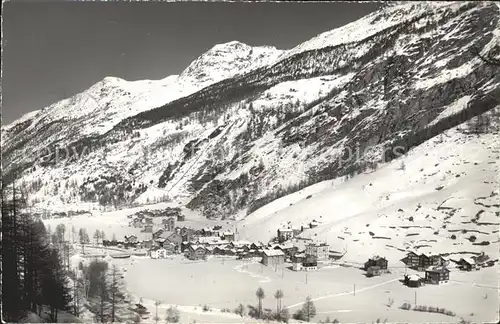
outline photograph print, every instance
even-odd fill
[[[5,323],[436,323],[499,323],[500,189],[500,3],[492,1],[117,1],[11,0],[2,2],[1,163],[1,317]]]

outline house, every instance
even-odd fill
[[[294,237],[300,234],[301,232],[302,234],[302,227],[293,227],[292,229],[293,233],[293,237]]]
[[[149,224],[148,224],[144,226],[143,232],[150,233],[154,232],[153,231],[153,225]]]
[[[306,271],[310,271],[317,270],[318,266],[317,258],[315,256],[311,255],[306,255],[302,263],[302,269]]]
[[[409,276],[405,275],[404,281],[407,286],[410,287],[420,287],[422,284],[423,279],[420,276],[416,275],[411,275]]]
[[[202,236],[203,237],[199,237],[196,241],[197,244],[202,244],[215,246],[220,245],[226,245],[227,243],[227,242],[220,239],[220,237],[214,236],[210,236],[206,237]]]
[[[414,252],[409,252],[404,260],[405,263],[408,267],[413,268],[420,270],[424,270],[430,267],[435,266],[442,266],[445,262],[445,261],[440,254],[435,255],[422,253],[423,254],[419,255]]]
[[[367,270],[367,276],[371,277],[374,276],[379,276],[381,273],[381,267],[379,266],[371,265],[373,266],[369,266],[366,270]]]
[[[262,243],[258,242],[260,243],[253,243],[250,245],[250,249],[255,250],[261,250],[263,247]]]
[[[188,242],[184,242],[184,240],[181,244],[181,253],[183,253],[188,249],[191,244],[192,246],[192,243]]]
[[[235,240],[235,234],[231,232],[227,231],[222,234],[222,239],[227,241],[231,242]]]
[[[420,262],[420,256],[414,252],[411,251],[410,253],[409,251],[404,261],[407,266],[411,268],[418,267],[418,266]]]
[[[149,250],[149,254],[151,258],[155,259],[166,258],[167,256],[167,252],[164,248],[158,247],[156,247]]]
[[[232,241],[230,244],[232,247],[237,248],[250,247],[251,243],[252,242],[242,240],[240,241]]]
[[[251,249],[248,252],[248,256],[251,257],[261,257],[261,254],[259,250]]]
[[[213,253],[215,255],[224,255],[224,249],[221,247],[218,246],[214,247],[212,254]]]
[[[296,253],[291,259],[292,262],[294,263],[298,263],[302,264],[303,260],[305,259],[306,255],[305,253]]]
[[[293,262],[292,265],[292,270],[295,271],[301,271],[302,269],[302,263],[300,262]]]
[[[174,244],[170,242],[165,241],[163,244],[163,248],[167,251],[167,254],[173,254],[177,252],[177,246]]]
[[[154,232],[152,236],[153,238],[153,240],[159,239],[164,232],[164,230],[162,229],[157,230],[159,231]]]
[[[136,228],[141,228],[143,227],[143,223],[142,223],[141,219],[137,218],[134,218],[133,221],[132,226]]]
[[[284,264],[285,259],[285,255],[283,251],[279,250],[264,249],[263,252],[262,259],[262,263],[267,266],[275,266]]]
[[[449,274],[450,272],[447,268],[443,267],[439,267],[441,268],[430,269],[425,271],[425,281],[432,284],[439,284],[444,282],[448,282],[449,278]]]
[[[290,242],[286,243],[284,243],[277,245],[274,246],[274,249],[280,249],[286,254],[290,256],[296,253],[298,249],[295,245]]]
[[[191,260],[196,260],[205,259],[207,253],[206,249],[202,246],[192,244],[194,245],[189,245],[187,249],[184,252],[186,257]]]
[[[222,229],[222,226],[218,225],[220,226],[215,226],[212,228],[213,234],[213,235],[218,236],[220,236],[220,233]]]
[[[441,266],[442,266],[444,262],[443,258],[439,255],[434,255],[421,253],[418,268],[422,270],[424,270],[430,267]]]
[[[177,215],[177,220],[178,222],[182,222],[185,221],[185,216],[183,215],[179,215],[181,214]]]
[[[462,258],[458,261],[459,269],[465,271],[470,271],[476,268],[474,260],[471,258]]]
[[[189,242],[194,240],[194,231],[193,229],[185,228],[181,228],[179,232],[180,236],[181,235],[183,242]]]
[[[182,237],[180,234],[176,233],[173,233],[167,237],[166,240],[169,243],[173,244],[175,247],[174,252],[176,253],[180,252],[181,249]]]
[[[368,271],[368,268],[375,266],[379,267],[379,270],[387,270],[388,266],[388,261],[384,257],[374,256],[374,257],[369,259],[364,265],[364,270]]]
[[[153,219],[149,217],[145,218],[146,225],[147,224],[153,224]]]
[[[328,260],[329,256],[329,248],[328,244],[324,243],[311,243],[306,246],[306,255],[312,255],[316,257],[318,261],[323,261]]]
[[[225,248],[224,251],[224,255],[230,256],[234,256],[236,254],[236,250],[231,248]]]
[[[489,260],[490,259],[489,255],[488,255],[483,252],[481,252],[481,254],[476,256],[472,256],[472,260],[477,264],[483,264]]]
[[[319,222],[318,222],[315,220],[314,220],[308,224],[311,229],[319,226],[320,225]]]
[[[248,245],[244,245],[242,246],[237,248],[237,250],[244,252],[248,252],[250,251],[250,247]]]
[[[153,240],[145,240],[139,243],[140,247],[141,248],[149,250],[153,247]]]
[[[278,241],[281,242],[283,242],[293,238],[293,230],[289,228],[284,228],[282,229],[278,229],[277,232]]]
[[[137,236],[133,235],[127,236],[126,234],[124,237],[125,241],[125,243],[137,243],[138,241]]]
[[[175,219],[172,217],[168,217],[170,218],[166,218],[162,219],[162,224],[167,231],[174,231],[175,229]]]
[[[214,235],[214,231],[212,229],[208,228],[203,228],[201,231],[201,236],[207,237],[207,236],[209,237]]]

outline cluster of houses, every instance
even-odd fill
[[[276,239],[277,237],[278,242],[284,242],[289,240],[297,236],[307,229],[311,229],[319,226],[320,222],[313,219],[313,220],[305,225],[302,225],[297,227],[293,227],[290,225],[287,227],[278,229]]]
[[[141,228],[142,232],[149,233],[153,232],[154,225],[153,218],[146,213],[142,212],[133,215],[129,215],[130,221],[128,226],[136,228]],[[175,223],[176,221],[180,222],[185,220],[184,215],[179,214],[175,216],[170,216],[162,218],[161,222],[161,226],[163,226],[166,230],[171,231],[175,231]]]
[[[404,284],[410,287],[418,287],[425,283],[436,284],[444,283],[449,281],[450,271],[447,267],[450,262],[439,254],[429,254],[421,253],[420,255],[411,251],[407,255],[403,260],[407,267],[411,268],[418,271],[424,271],[426,276],[422,277],[416,274],[410,275],[405,275],[404,280]]]
[[[240,259],[253,258],[261,258],[262,264],[272,267],[276,267],[282,265],[286,262],[292,262],[294,270],[298,271],[305,270],[305,271],[316,270],[318,266],[318,262],[329,260],[329,246],[325,243],[312,242],[306,245],[305,250],[299,252],[299,248],[290,242],[282,243],[271,243],[265,244],[261,242],[237,241],[233,232],[223,231],[218,227],[207,228],[197,231],[185,229],[177,229],[176,235],[172,234],[162,240],[163,232],[159,231],[154,234],[154,242],[161,242],[150,249],[150,256],[153,258],[163,258],[172,253],[181,253],[187,258],[191,260],[205,260],[209,255],[220,256],[234,256]],[[174,247],[169,249],[169,245]]]
[[[153,258],[164,258],[170,254],[177,254],[182,253],[191,260],[205,259],[207,255],[213,254],[237,255],[243,250],[251,255],[252,251],[250,251],[249,244],[244,244],[241,242],[235,242],[235,233],[228,231],[222,231],[222,226],[215,226],[212,228],[204,228],[200,230],[196,230],[185,227],[175,227],[170,221],[164,225],[164,228],[158,230],[152,234],[154,243],[148,254]]]
[[[461,258],[457,261],[453,260],[448,260],[440,255],[422,254],[419,255],[414,252],[409,252],[403,260],[408,267],[418,271],[424,271],[425,273],[424,278],[416,274],[410,275],[405,275],[404,280],[405,285],[412,287],[418,287],[425,283],[436,284],[445,283],[449,281],[450,275],[450,271],[448,267],[451,261],[455,262],[459,270],[466,271],[478,270],[481,266],[483,267],[492,266],[495,261],[489,260],[489,257],[483,253],[478,256],[470,258]]]

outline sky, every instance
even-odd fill
[[[364,16],[381,6],[380,2],[357,3],[353,2],[306,3],[194,2],[92,2],[13,0],[3,3],[3,26],[2,124],[8,124],[30,111],[37,110],[82,91],[107,76],[119,77],[127,80],[160,79],[173,74],[179,74],[196,58],[216,44],[237,40],[252,46],[271,45],[281,49],[290,49],[320,33],[339,27]]]

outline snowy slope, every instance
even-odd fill
[[[485,252],[498,259],[499,244],[500,206],[498,202],[500,183],[500,152],[498,120],[500,109],[496,109],[496,131],[488,134],[474,135],[465,133],[468,127],[464,124],[447,131],[438,138],[429,141],[413,150],[407,155],[382,166],[375,171],[367,172],[343,183],[327,181],[275,201],[256,211],[235,224],[242,239],[266,241],[276,236],[276,229],[290,226],[295,227],[306,226],[314,220],[321,222],[318,227],[305,230],[299,237],[328,242],[334,251],[348,251],[344,259],[356,262],[362,262],[376,254],[387,256],[390,261],[397,261],[404,257],[404,252],[409,250],[433,253]],[[474,245],[468,240],[473,235],[477,238],[475,242],[489,242],[488,246]],[[454,234],[456,239],[450,237]]]

